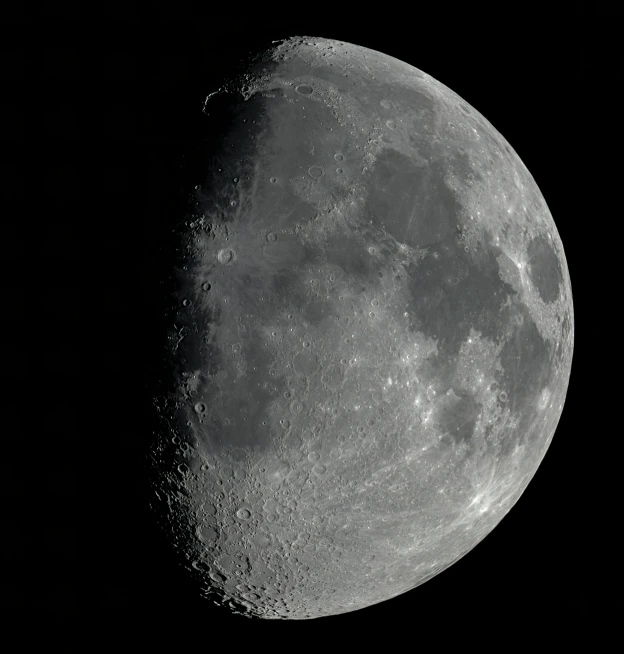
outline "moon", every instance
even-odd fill
[[[203,110],[211,138],[196,144],[205,164],[203,178],[189,181],[189,213],[176,231],[177,256],[171,263],[171,287],[159,391],[152,399],[159,427],[148,454],[150,506],[185,566],[197,580],[203,595],[239,614],[268,619],[308,619],[354,611],[394,597],[427,582],[476,546],[514,506],[537,470],[557,427],[568,387],[574,339],[572,291],[563,247],[550,211],[533,177],[505,139],[481,114],[443,84],[408,64],[364,47],[324,38],[298,37],[280,41],[251,58],[243,73],[207,96]]]

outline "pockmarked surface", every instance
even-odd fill
[[[153,399],[161,424],[150,453],[153,508],[190,571],[198,577],[207,595],[250,617],[306,619],[352,611],[398,595],[430,579],[466,554],[496,526],[522,494],[545,454],[558,423],[567,390],[573,347],[573,306],[568,268],[556,226],[537,184],[510,145],[485,118],[444,85],[402,61],[362,47],[320,38],[293,38],[255,57],[245,74],[207,96],[204,111],[221,140],[206,156],[206,175],[196,182],[195,209],[179,232],[179,256],[163,374],[168,389]]]

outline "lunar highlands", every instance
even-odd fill
[[[546,453],[561,414],[571,369],[574,327],[570,280],[562,244],[550,212],[536,182],[510,145],[480,113],[441,83],[408,64],[367,48],[322,38],[290,38],[250,58],[242,74],[207,92],[203,113],[211,140],[197,140],[204,167],[201,179],[191,180],[189,212],[176,230],[177,255],[172,263],[162,373],[153,402],[159,427],[149,452],[149,497],[157,519],[205,596],[249,617],[303,619],[346,613],[381,602],[421,585],[457,561],[491,532],[521,496]]]

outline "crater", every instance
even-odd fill
[[[225,264],[231,263],[234,259],[234,251],[230,248],[225,248],[220,250],[218,254],[218,259],[220,263]]]
[[[313,353],[308,350],[304,350],[295,356],[293,362],[295,371],[304,375],[310,375],[316,370],[318,363],[318,357]]]
[[[458,444],[463,441],[470,441],[474,433],[475,427],[481,411],[481,407],[474,397],[470,394],[466,392],[454,389],[450,389],[438,402],[438,417],[437,421],[444,433],[450,435],[455,443]]]

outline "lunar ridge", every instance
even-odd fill
[[[533,177],[505,139],[483,116],[443,84],[404,62],[360,46],[322,38],[298,37],[282,41],[252,59],[246,72],[208,95],[203,109],[218,141],[206,155],[205,178],[198,180],[189,216],[179,233],[178,261],[171,263],[175,281],[163,367],[164,390],[153,399],[160,426],[149,455],[151,506],[205,596],[249,617],[307,619],[348,612],[390,599],[429,580],[476,546],[513,507],[537,470],[553,437],[567,392],[574,338],[572,291],[563,247],[550,211]]]

